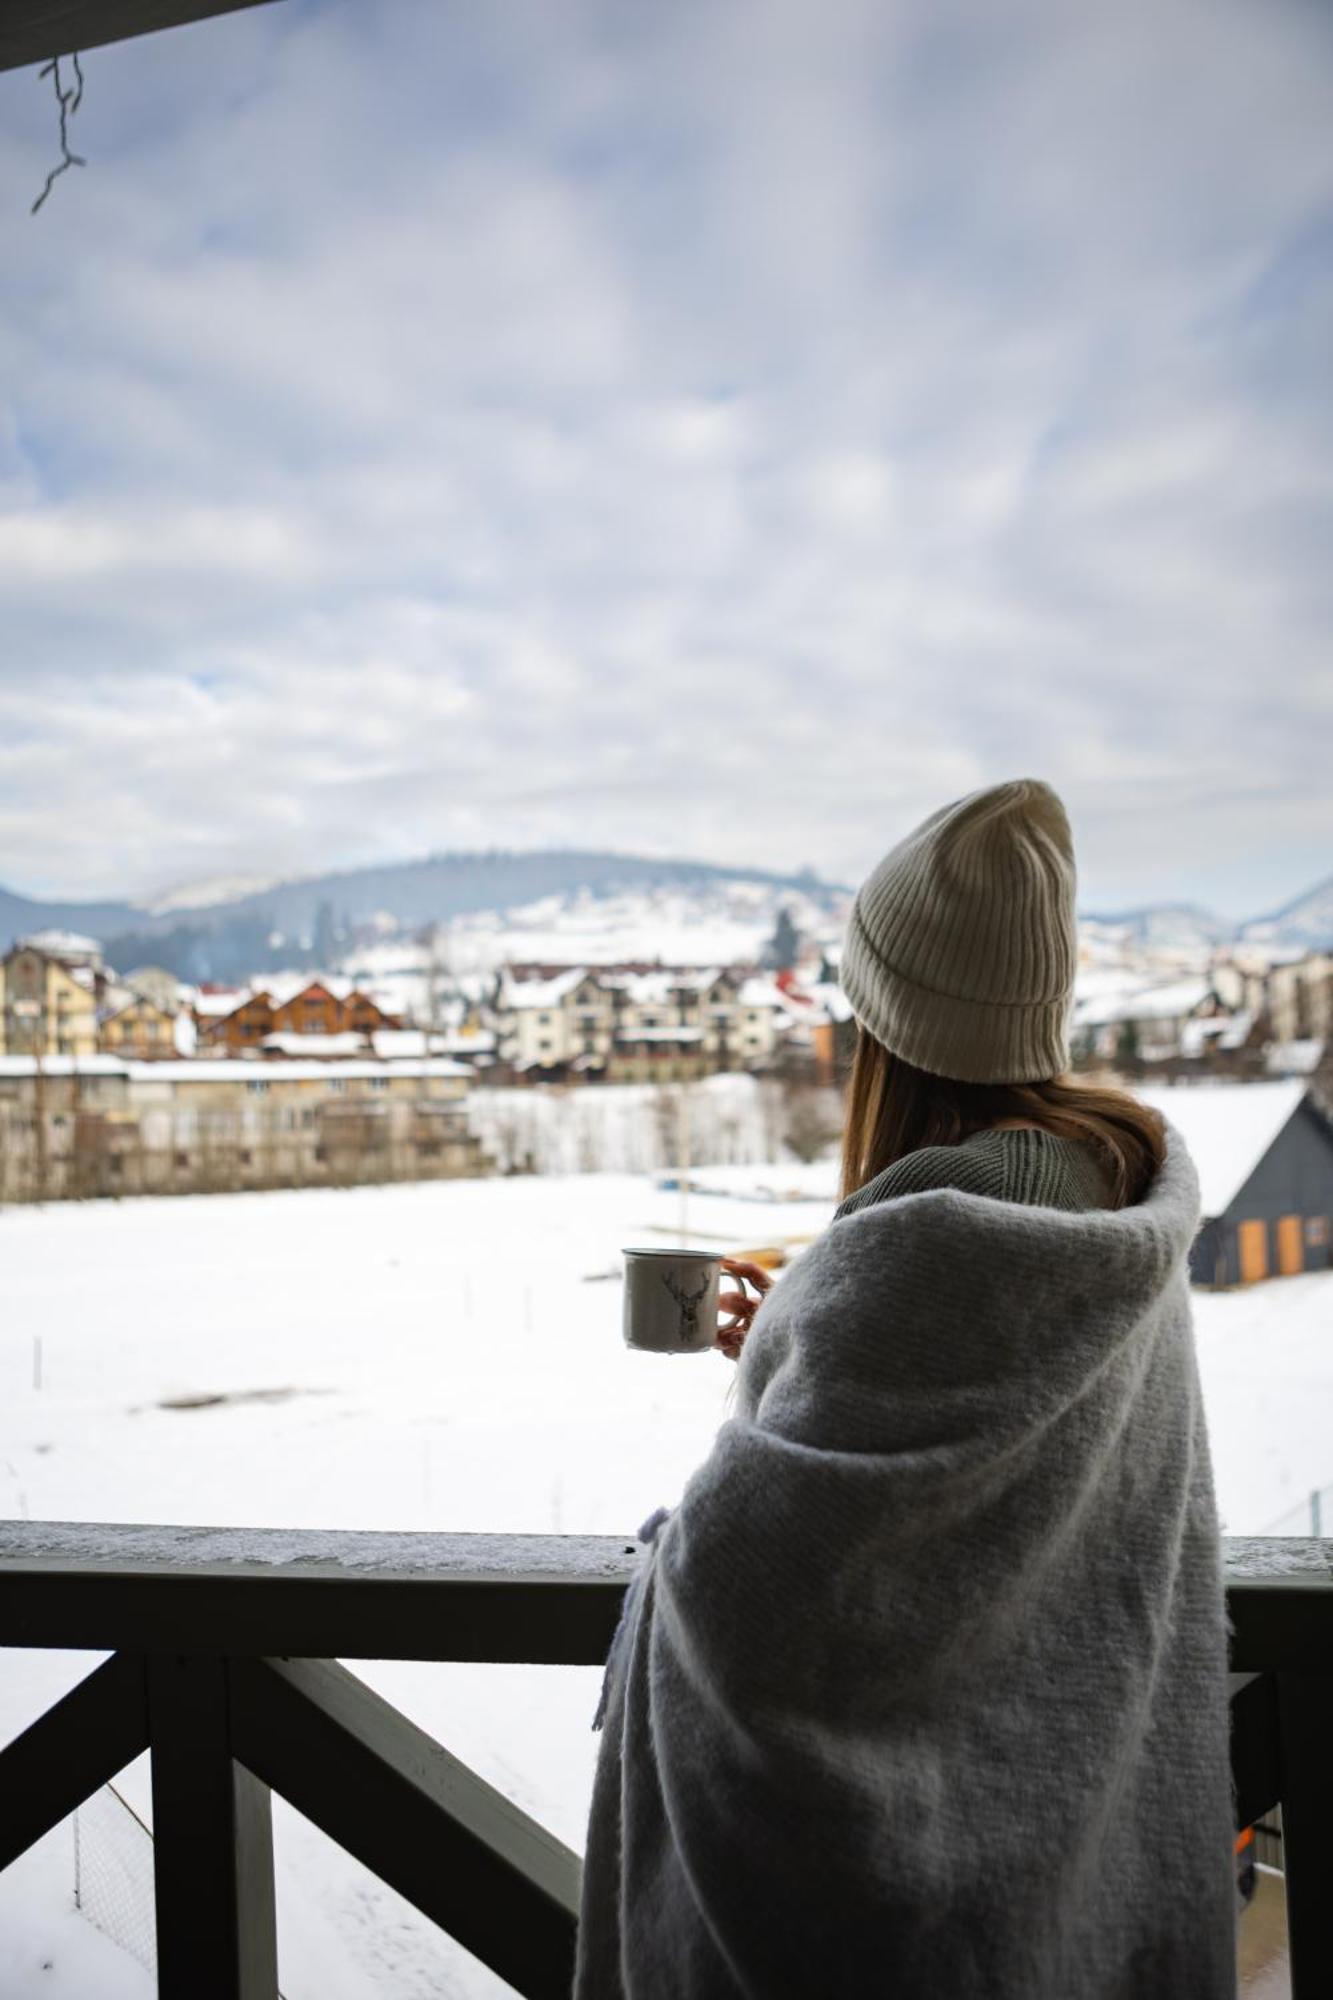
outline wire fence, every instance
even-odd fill
[[[113,1784],[104,1785],[73,1813],[75,1905],[89,1921],[155,1976],[157,1964],[154,1886],[153,1837],[148,1827]]]
[[[157,1965],[153,1833],[115,1784],[106,1784],[73,1813],[75,1908],[156,1978]]]

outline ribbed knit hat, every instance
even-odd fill
[[[1069,1067],[1067,1029],[1076,966],[1075,867],[1068,818],[1059,796],[1042,780],[1018,779],[976,792],[936,811],[888,853],[857,891],[839,964],[841,984],[863,1028],[893,1053],[924,1071],[961,1081],[1011,1083],[1049,1079]]]

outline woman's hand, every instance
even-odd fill
[[[718,1307],[720,1317],[724,1316],[738,1322],[726,1327],[720,1325],[714,1343],[728,1359],[737,1362],[755,1313],[774,1280],[771,1272],[756,1263],[724,1257],[721,1261],[722,1269],[734,1277],[748,1280],[760,1294],[760,1298],[751,1298],[742,1288],[720,1295]]]

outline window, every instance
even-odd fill
[[[388,1078],[381,1076],[376,1076],[369,1079],[369,1086],[372,1091],[385,1091],[388,1087]]]
[[[246,1080],[246,1089],[248,1094],[256,1096],[266,1095],[269,1091],[271,1085],[267,1079]]]

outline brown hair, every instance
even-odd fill
[[[1160,1114],[1109,1083],[1066,1076],[1031,1083],[985,1084],[961,1082],[926,1073],[894,1055],[858,1024],[858,1037],[846,1094],[841,1194],[843,1199],[907,1154],[925,1146],[954,1145],[999,1122],[1018,1119],[1060,1137],[1084,1140],[1094,1145],[1111,1177],[1113,1207],[1130,1206],[1142,1199],[1165,1156],[1165,1131]]]

